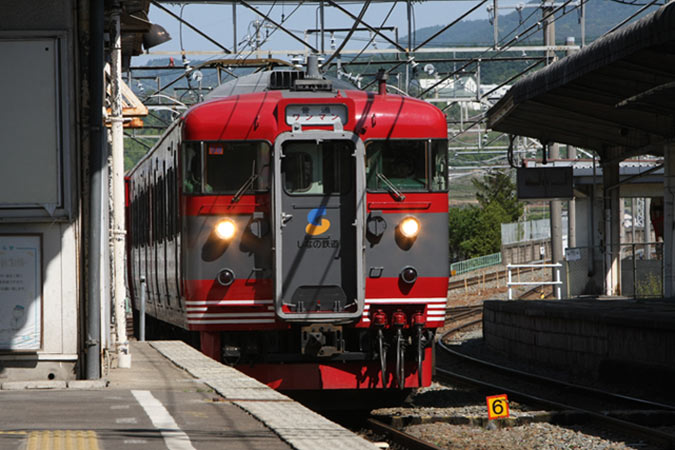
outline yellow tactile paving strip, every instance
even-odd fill
[[[34,431],[22,434],[27,434],[27,441],[26,450],[100,450],[97,433],[93,431],[79,430],[59,430],[55,431]]]

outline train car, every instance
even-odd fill
[[[267,71],[241,78],[216,88],[207,99],[188,110],[166,131],[153,149],[127,174],[129,274],[134,309],[138,311],[143,277],[147,284],[146,314],[198,336],[202,353],[229,364],[279,390],[414,388],[431,384],[434,330],[443,325],[448,281],[447,123],[443,112],[428,103],[404,96],[386,94],[386,80],[380,80],[379,92],[363,92],[321,77],[316,69],[307,74],[300,71]]]

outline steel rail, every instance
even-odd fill
[[[470,318],[474,316],[482,314],[483,305],[473,305],[475,306],[457,307],[450,307],[446,308],[445,314],[446,320],[450,320],[456,322]],[[482,319],[472,322],[471,324],[479,323]],[[468,324],[464,324],[463,326],[468,326]]]
[[[384,434],[392,441],[409,450],[441,450],[441,448],[431,443],[419,439],[409,434],[374,419],[367,419],[367,426],[373,430]]]
[[[488,282],[496,281],[501,278],[500,273],[502,271],[493,271],[485,274],[454,281],[450,281],[448,285],[448,289],[449,291],[462,288],[465,286],[465,280],[467,287],[482,283],[483,281]],[[524,269],[519,272],[520,274],[524,274],[532,272],[538,269],[530,269],[526,270]],[[507,276],[504,276],[505,281]]]
[[[467,384],[498,392],[502,392],[519,401],[533,403],[549,408],[572,411],[583,414],[606,425],[611,426],[621,431],[633,434],[670,448],[675,448],[675,435],[657,430],[649,427],[611,416],[609,412],[599,412],[556,401],[515,390],[507,386],[498,385],[457,373],[440,367],[436,367],[437,376],[458,381]],[[479,359],[453,350],[442,342],[445,337],[470,325],[463,324],[443,334],[438,340],[438,348],[451,355],[492,370],[530,380],[542,384],[561,387],[568,391],[575,391],[582,394],[591,395],[597,398],[628,403],[643,408],[648,407],[668,411],[675,411],[675,406],[610,392],[566,382],[556,379],[514,369]]]
[[[501,386],[471,378],[437,367],[436,372],[449,380],[456,380],[473,386],[477,386],[497,392],[505,393],[510,397],[519,401],[533,403],[549,408],[553,408],[561,410],[568,410],[583,414],[608,426],[610,426],[622,432],[634,434],[652,442],[663,445],[667,448],[675,448],[675,435],[659,431],[648,427],[593,411],[587,410],[563,403],[553,401],[514,390],[504,386]]]
[[[572,390],[586,394],[591,394],[597,397],[614,401],[620,401],[630,403],[640,407],[650,407],[675,412],[675,406],[611,392],[567,382],[557,379],[515,369],[476,358],[453,350],[443,343],[442,339],[447,335],[460,330],[470,325],[466,324],[445,332],[437,344],[446,352],[463,359],[500,372],[518,376],[519,377],[554,386],[562,386],[568,390]]]

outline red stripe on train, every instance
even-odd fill
[[[186,216],[215,215],[227,215],[250,214],[257,211],[261,211],[266,212],[270,211],[270,193],[263,193],[265,194],[244,195],[236,202],[232,202],[234,195],[183,195],[182,207],[181,213]]]
[[[438,297],[447,297],[448,277],[421,277],[417,279],[415,283],[411,285],[404,282],[399,278],[386,278],[366,278],[366,299],[383,298],[398,298],[405,299],[406,297],[413,298]]]
[[[237,279],[229,286],[223,286],[215,280],[184,280],[184,291],[186,300],[247,300],[251,299],[260,300],[274,299],[274,284],[272,279],[260,279],[256,280],[242,279]],[[385,298],[410,298],[447,297],[448,277],[421,277],[412,285],[405,283],[399,278],[384,277],[382,278],[366,278],[366,299]]]
[[[185,298],[189,301],[194,300],[267,300],[273,299],[274,293],[274,285],[272,279],[260,279],[256,280],[242,279],[235,279],[233,283],[229,286],[223,286],[215,280],[183,280]]]
[[[368,193],[366,198],[367,202],[367,212],[378,211],[384,213],[408,213],[412,214],[416,213],[420,214],[427,213],[448,213],[448,193],[405,193],[405,200],[401,201],[395,200],[390,193]]]
[[[245,195],[236,202],[232,201],[233,195],[197,195],[183,196],[182,213],[187,216],[210,215],[224,215],[251,214],[256,211],[270,211],[270,193]],[[406,213],[410,214],[435,213],[448,213],[448,193],[405,193],[405,200],[397,201],[388,193],[368,193],[366,197],[367,203],[367,212],[379,211],[383,213]]]

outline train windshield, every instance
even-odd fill
[[[284,188],[287,193],[295,195],[310,195],[341,194],[348,192],[352,185],[353,160],[352,162],[353,145],[352,141],[325,140],[320,142],[308,141],[289,141],[284,144],[284,158],[282,164],[282,171],[284,175]]]
[[[265,142],[235,142],[220,141],[216,142],[186,142],[184,149],[183,172],[183,193],[234,194],[244,188],[248,191],[255,192],[269,190],[270,146]]]
[[[366,165],[367,187],[369,191],[389,191],[392,185],[397,189],[404,192],[425,191],[439,192],[447,190],[447,140],[386,140],[384,141],[369,141],[366,146]]]

